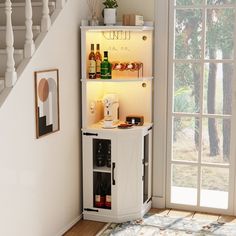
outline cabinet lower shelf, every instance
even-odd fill
[[[149,201],[145,203],[140,210],[140,211],[133,212],[129,212],[129,214],[118,214],[120,215],[115,214],[110,210],[109,209],[95,208],[84,208],[83,213],[83,217],[85,220],[89,220],[105,222],[114,222],[119,223],[129,221],[133,219],[139,219],[143,217],[143,215],[147,213],[151,208],[152,201]]]
[[[97,166],[93,168],[93,172],[109,173],[111,173],[111,168],[105,166],[103,167],[97,167]]]

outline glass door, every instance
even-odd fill
[[[111,160],[111,140],[105,139],[93,139],[93,191],[94,201],[93,207],[98,208],[106,209],[110,210],[112,207],[112,202],[111,187],[112,183],[111,174],[112,165]]]
[[[150,173],[149,172],[150,167],[148,166],[150,165],[149,160],[149,142],[149,134],[146,134],[144,137],[144,151],[143,168],[143,203],[144,203],[148,200],[149,196],[149,181],[150,183],[149,177]]]
[[[235,86],[234,77],[235,59],[234,38],[236,0],[171,0],[170,5],[170,48],[169,71],[169,101],[168,144],[172,148],[168,148],[167,179],[168,184],[167,193],[167,206],[185,209],[203,210],[214,212],[215,210],[230,213],[232,209],[234,189],[234,166],[232,141],[235,125],[232,121],[235,106],[232,97]]]

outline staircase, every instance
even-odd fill
[[[46,35],[49,30],[51,25],[54,21],[62,9],[65,3],[65,0],[0,0],[0,106],[7,96],[33,55]]]

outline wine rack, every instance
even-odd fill
[[[131,35],[130,31],[118,30],[112,30],[104,32],[103,33],[103,37],[108,40],[130,40]]]
[[[113,77],[117,77],[120,78],[124,77],[123,73],[126,72],[132,72],[129,74],[131,75],[126,77],[133,77],[142,78],[143,76],[143,63],[141,62],[111,62],[112,66]],[[116,72],[116,75],[114,75],[114,72]]]

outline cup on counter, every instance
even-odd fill
[[[113,128],[114,127],[113,124],[113,120],[104,120],[104,122],[103,127],[106,128]]]

